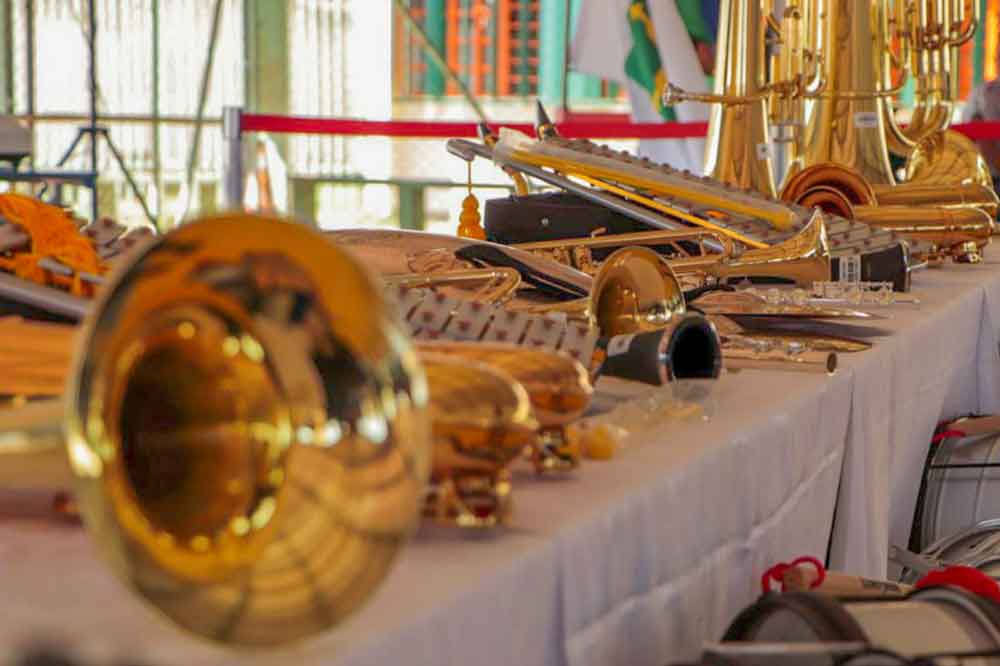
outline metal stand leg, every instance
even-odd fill
[[[109,148],[115,160],[125,177],[133,193],[139,202],[147,218],[156,229],[157,226],[157,220],[149,209],[146,201],[138,185],[127,168],[121,155],[111,138],[108,132],[107,128],[100,128],[99,131],[106,141]]]

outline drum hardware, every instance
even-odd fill
[[[933,544],[1000,515],[1000,493],[993,489],[994,481],[1000,474],[990,471],[1000,466],[1000,428],[996,416],[963,418],[939,426],[928,450],[917,498],[909,544],[909,550],[922,553]]]
[[[931,559],[923,554],[913,552],[904,548],[890,544],[889,551],[889,561],[899,565],[918,577],[922,577],[934,570],[947,565],[943,561]]]
[[[911,583],[933,570],[948,566],[962,566],[974,568],[995,579],[1000,579],[1000,519],[989,519],[981,522],[969,528],[948,536],[929,546],[920,554],[896,547],[890,548],[890,561],[899,564],[903,567],[900,577],[901,581]]]
[[[986,663],[1000,656],[1000,650],[994,649],[938,652],[913,655],[905,655],[894,650],[856,641],[822,641],[813,643],[769,642],[742,642],[710,643],[705,645],[702,654],[691,666],[801,666],[824,663],[840,666],[932,666],[950,664],[961,664],[968,660]]]
[[[740,613],[725,632],[723,642],[786,643],[862,642],[867,646],[866,651],[875,650],[901,654],[906,659],[942,657],[946,655],[996,655],[1000,646],[1000,607],[990,600],[957,587],[923,587],[903,597],[837,599],[823,594],[800,592],[766,595]]]

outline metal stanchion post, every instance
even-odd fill
[[[243,148],[241,128],[242,107],[224,107],[223,112],[223,135],[226,148],[225,153],[226,157],[224,165],[224,191],[226,207],[231,210],[242,210],[243,198],[243,179],[244,175],[243,162]]]

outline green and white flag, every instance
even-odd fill
[[[629,79],[638,85],[649,94],[651,104],[663,119],[667,121],[677,120],[673,108],[664,106],[662,98],[667,82],[666,74],[663,68],[657,44],[656,33],[649,11],[646,0],[631,0],[627,10],[627,17],[631,38],[631,46],[625,61],[624,70]]]
[[[661,103],[662,91],[668,80],[686,90],[694,92],[708,92],[708,84],[692,40],[677,7],[677,0],[583,0],[574,33],[571,58],[573,69],[626,85],[629,92],[633,120],[637,122],[678,121],[707,121],[710,109],[707,105],[687,102],[666,108]],[[699,139],[640,141],[640,153],[654,160],[700,173],[704,164],[704,140]]]

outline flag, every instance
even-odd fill
[[[665,109],[661,102],[662,90],[668,80],[682,88],[694,92],[707,92],[709,88],[692,39],[678,8],[678,3],[686,0],[583,0],[576,23],[571,52],[571,63],[575,70],[620,83],[628,89],[634,122],[655,122],[675,119],[684,122],[708,120],[710,110],[707,105],[687,101]],[[679,140],[644,140],[640,142],[639,153],[654,160],[700,173],[704,164],[704,139],[683,139]]]
[[[649,94],[651,103],[660,116],[667,121],[677,120],[673,109],[662,104],[667,81],[657,45],[655,29],[649,14],[646,0],[631,0],[626,13],[631,37],[631,47],[625,61],[624,70],[627,76]]]

